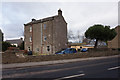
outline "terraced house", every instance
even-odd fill
[[[25,46],[25,50],[31,51],[42,54],[44,53],[45,54],[54,54],[55,52],[60,50],[64,48],[67,48],[67,41],[68,43],[67,36],[67,24],[63,16],[62,17],[62,12],[59,8],[58,13],[59,14],[51,17],[49,17],[42,19],[38,20],[34,19],[32,19],[32,21],[26,24],[24,24],[24,30],[25,44],[24,42]]]

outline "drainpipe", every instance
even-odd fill
[[[32,52],[33,50],[33,23],[32,26],[32,38],[31,36],[32,40]]]
[[[43,32],[42,31],[42,19],[41,22],[41,54],[42,52],[42,36]]]

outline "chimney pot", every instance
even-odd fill
[[[32,21],[36,21],[37,20],[33,18]]]
[[[62,17],[62,10],[60,8],[58,11],[58,15],[61,15]]]

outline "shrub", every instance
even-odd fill
[[[120,48],[118,48],[118,51],[120,51]]]
[[[10,43],[5,41],[5,43],[3,40],[2,45],[2,51],[6,51],[8,48],[9,47],[12,45]]]

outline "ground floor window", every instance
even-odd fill
[[[28,47],[28,51],[30,51],[30,47]]]
[[[47,46],[47,51],[50,51],[50,46]]]
[[[38,51],[36,52],[39,52],[39,48],[35,49]]]

